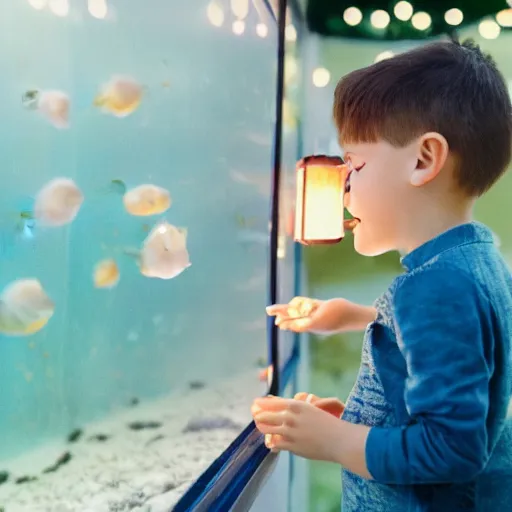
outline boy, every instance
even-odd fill
[[[350,73],[339,82],[335,91],[334,116],[349,172],[348,211],[359,221],[353,232],[356,251],[369,257],[398,249],[405,270],[371,309],[339,299],[324,302],[298,298],[293,303],[268,308],[281,328],[298,331],[325,332],[365,329],[361,368],[340,420],[303,399],[264,398],[255,400],[252,410],[258,429],[265,434],[273,451],[286,450],[308,458],[337,462],[343,467],[343,511],[374,512],[429,511],[508,511],[512,509],[512,424],[506,416],[511,396],[512,277],[493,241],[492,233],[483,225],[470,221],[475,200],[490,188],[505,171],[511,158],[512,109],[506,84],[491,58],[482,54],[474,43],[436,42]],[[293,320],[296,310],[309,312],[307,319]]]

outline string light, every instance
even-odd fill
[[[321,88],[327,86],[330,80],[330,73],[327,69],[323,68],[316,68],[313,72],[312,77],[313,83],[316,87]]]
[[[412,17],[411,22],[414,28],[418,30],[427,30],[431,25],[431,18],[429,14],[425,12],[416,12]]]
[[[478,25],[478,30],[481,36],[486,39],[495,39],[499,37],[501,30],[500,26],[493,20],[484,20]]]
[[[463,14],[461,10],[456,8],[453,8],[446,11],[444,17],[446,23],[450,25],[455,26],[459,25],[463,20]]]
[[[377,29],[383,29],[387,27],[390,22],[390,15],[386,11],[382,10],[375,10],[371,15],[370,20],[372,25]]]
[[[362,20],[363,16],[361,10],[356,7],[348,7],[343,14],[343,19],[347,25],[351,26],[355,26],[359,24]]]
[[[405,1],[399,1],[394,8],[394,13],[397,19],[404,21],[408,21],[413,14],[413,6],[409,2]]]
[[[503,27],[509,28],[512,27],[512,9],[505,9],[497,13],[496,18],[497,22]]]

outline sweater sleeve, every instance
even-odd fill
[[[406,426],[386,428],[375,427],[370,430],[366,445],[366,459],[369,472],[376,481],[388,484],[408,484],[462,482],[471,480],[484,468],[489,456],[488,450],[486,421],[489,405],[488,389],[493,365],[486,358],[493,352],[494,342],[490,326],[492,320],[489,302],[469,276],[456,269],[431,268],[403,278],[395,291],[393,303],[398,345],[405,359],[408,373],[405,386],[405,404],[413,422]]]

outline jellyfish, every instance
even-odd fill
[[[38,280],[33,278],[16,280],[11,283],[5,288],[0,297],[0,333],[15,336],[22,336],[34,334],[42,329],[53,315],[54,311],[54,303],[46,293]]]
[[[101,261],[96,265],[94,270],[93,277],[94,284],[96,288],[112,288],[116,286],[119,280],[120,276],[119,268],[116,263],[113,259],[107,259]]]
[[[66,178],[56,178],[48,183],[38,192],[35,202],[35,218],[43,225],[56,227],[70,223],[74,220],[83,202],[84,197],[80,190],[73,180]]]
[[[104,111],[120,118],[128,116],[136,110],[140,104],[142,99],[143,89],[140,84],[133,79],[128,77],[113,76],[110,81],[103,86],[101,92],[94,98],[94,105],[100,108]]]
[[[132,215],[137,216],[148,216],[163,213],[170,207],[171,203],[170,193],[166,189],[150,184],[145,184],[134,188],[126,192],[123,197],[123,201],[126,211]]]

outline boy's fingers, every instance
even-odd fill
[[[302,392],[295,394],[294,399],[297,400],[307,402],[311,404],[315,404],[321,399],[317,396],[311,393]]]
[[[277,314],[286,315],[287,313],[288,305],[286,304],[277,304],[266,307],[266,311],[267,315],[272,316],[276,316]]]
[[[307,318],[303,318],[299,319],[280,320],[279,322],[276,322],[280,329],[284,330],[288,330],[296,332],[304,332],[310,327],[312,323],[311,319]]]
[[[331,414],[339,418],[343,412],[345,407],[343,403],[341,403],[338,399],[334,398],[323,398],[325,399],[320,399],[314,403],[315,406],[330,414]]]
[[[270,411],[281,411],[285,409],[289,406],[290,400],[278,397],[263,397],[255,399],[253,403],[252,410],[253,414],[257,414],[258,412],[263,410]]]

